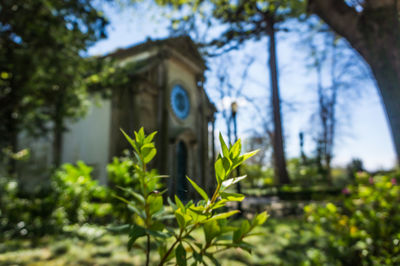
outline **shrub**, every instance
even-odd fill
[[[312,224],[315,233],[326,237],[327,243],[322,249],[331,260],[346,265],[356,264],[357,265],[400,265],[400,196],[399,177],[379,176],[371,177],[364,172],[356,174],[356,183],[343,190],[346,197],[342,205],[329,203],[324,206],[310,205],[305,207],[306,218],[308,222]]]
[[[79,161],[76,166],[69,164],[64,164],[51,178],[51,182],[47,185],[38,186],[40,188],[30,192],[22,191],[18,179],[4,177],[0,178],[0,231],[5,232],[2,236],[7,238],[16,237],[23,237],[40,236],[52,233],[61,232],[65,224],[81,223],[93,220],[98,220],[110,213],[110,204],[104,203],[108,193],[106,188],[99,186],[90,176],[92,168]]]
[[[108,215],[108,212],[104,210],[111,209],[101,203],[106,199],[108,193],[106,188],[99,185],[97,181],[91,178],[91,173],[93,168],[87,165],[82,161],[78,161],[76,165],[69,164],[65,164],[56,172],[52,178],[53,181],[52,186],[54,192],[57,196],[57,202],[58,212],[66,212],[67,223],[81,223],[87,221],[91,218]]]
[[[27,237],[34,236],[38,236],[57,231],[62,222],[53,213],[57,206],[57,199],[50,187],[44,187],[29,194],[21,190],[17,180],[3,176],[0,180],[0,232],[1,230],[0,238]]]
[[[133,148],[136,159],[134,166],[137,180],[139,184],[139,190],[135,191],[130,188],[120,188],[124,191],[130,193],[133,199],[129,200],[117,196],[121,201],[125,202],[128,208],[134,215],[134,222],[114,229],[114,230],[127,231],[129,235],[128,250],[135,246],[146,251],[146,265],[149,265],[151,240],[156,244],[160,260],[158,265],[163,265],[174,260],[177,265],[187,265],[187,261],[192,261],[193,265],[206,262],[206,258],[213,263],[218,264],[214,256],[217,252],[231,248],[239,247],[251,251],[251,244],[243,240],[250,235],[255,227],[264,223],[267,218],[266,212],[259,214],[250,222],[245,220],[238,226],[233,226],[228,222],[227,218],[237,214],[237,210],[225,212],[216,212],[226,206],[227,202],[244,200],[244,194],[229,193],[226,189],[245,178],[245,176],[229,178],[232,171],[247,159],[251,157],[256,152],[240,155],[241,145],[240,140],[231,147],[227,147],[220,135],[222,155],[219,155],[215,165],[217,188],[211,197],[188,176],[188,180],[203,199],[197,202],[190,201],[185,204],[175,195],[175,202],[169,199],[169,207],[165,207],[162,194],[167,190],[159,192],[160,177],[149,174],[147,166],[156,154],[156,149],[152,141],[156,133],[145,136],[143,128],[135,133],[135,138],[131,139],[124,131],[123,133]],[[204,233],[204,241],[193,238],[192,232],[197,229],[202,229]],[[135,240],[142,237],[146,238],[145,246],[141,247]],[[167,226],[167,219],[174,219],[176,227]]]

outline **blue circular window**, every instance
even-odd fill
[[[178,118],[183,119],[187,118],[188,115],[190,110],[190,105],[189,96],[186,90],[180,85],[175,85],[172,90],[171,95],[171,103],[172,109],[175,114]]]

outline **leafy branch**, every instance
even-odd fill
[[[205,264],[205,257],[216,265],[220,265],[213,255],[227,249],[234,248],[241,248],[251,253],[251,243],[245,242],[245,238],[252,235],[254,229],[265,222],[268,216],[266,212],[259,214],[251,221],[243,220],[239,226],[232,226],[227,219],[240,211],[236,210],[220,212],[221,208],[226,206],[228,202],[241,201],[246,197],[242,194],[227,192],[228,188],[247,177],[231,177],[232,171],[258,151],[255,151],[241,155],[241,141],[239,140],[229,148],[220,134],[220,138],[222,154],[219,155],[215,163],[215,169],[217,186],[211,197],[198,185],[191,178],[187,177],[194,189],[198,192],[202,199],[196,202],[190,201],[185,204],[176,196],[174,198],[175,202],[168,198],[169,208],[165,208],[162,195],[166,190],[160,192],[156,189],[161,187],[160,176],[153,176],[147,169],[147,164],[153,159],[157,152],[153,141],[156,132],[146,136],[142,127],[138,132],[134,132],[134,139],[121,130],[127,140],[133,148],[135,157],[135,177],[139,180],[140,188],[138,192],[130,188],[119,188],[132,196],[132,201],[118,196],[114,196],[127,204],[127,208],[134,213],[133,223],[111,229],[115,231],[125,231],[129,233],[128,250],[137,246],[146,252],[146,265],[150,264],[150,242],[155,241],[160,259],[158,265],[163,265],[174,261],[178,266],[187,265],[187,261],[193,261],[192,265]],[[191,235],[197,229],[202,229],[204,234],[204,241],[199,241]],[[146,237],[146,247],[139,247],[135,242],[142,237]],[[166,225],[165,220],[174,218],[177,228]]]

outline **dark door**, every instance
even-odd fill
[[[179,141],[178,145],[177,146],[177,167],[176,184],[175,186],[177,195],[181,201],[183,201],[187,200],[188,184],[188,182],[186,178],[187,172],[187,150],[186,146],[183,141]]]

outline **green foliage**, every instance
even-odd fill
[[[122,132],[133,148],[136,160],[134,166],[139,185],[139,190],[135,191],[131,188],[121,188],[124,192],[129,192],[132,196],[132,201],[118,196],[115,196],[125,203],[134,216],[133,223],[110,229],[112,230],[129,232],[128,250],[134,247],[146,250],[147,264],[149,263],[151,240],[156,244],[160,260],[158,265],[163,265],[174,260],[177,265],[186,265],[190,261],[194,265],[211,263],[219,265],[218,261],[214,258],[215,253],[232,248],[241,248],[250,252],[253,245],[245,241],[246,237],[250,236],[254,228],[264,223],[268,217],[265,212],[258,215],[250,222],[246,220],[238,226],[232,226],[226,219],[238,213],[238,211],[219,212],[228,202],[244,200],[244,195],[226,192],[229,187],[246,177],[230,177],[232,171],[258,151],[240,155],[241,147],[240,140],[228,148],[221,136],[220,137],[222,152],[218,157],[215,164],[217,187],[211,197],[188,176],[188,180],[203,199],[197,202],[190,201],[185,204],[175,195],[175,203],[168,199],[169,207],[164,206],[163,195],[165,191],[159,192],[161,177],[148,174],[147,165],[156,155],[156,149],[153,142],[155,133],[146,136],[142,127],[138,132],[134,132],[135,138],[130,138],[123,130]],[[203,229],[204,235],[204,241],[192,237],[194,229]],[[146,247],[141,247],[136,241],[142,237],[146,238]],[[166,220],[175,219],[176,228],[172,227]]]
[[[323,237],[327,240],[325,244],[319,247],[323,254],[332,261],[346,265],[398,265],[400,261],[400,198],[399,175],[394,175],[397,177],[381,176],[370,177],[366,172],[356,174],[356,183],[342,191],[346,196],[343,205],[337,205],[332,203],[328,203],[324,206],[310,205],[305,207],[307,221],[313,225],[313,230],[318,236]]]
[[[106,188],[99,186],[96,181],[92,180],[90,176],[92,168],[79,161],[76,166],[70,164],[66,164],[51,177],[52,182],[50,184],[41,186],[37,189],[29,192],[22,190],[18,179],[7,178],[5,177],[0,178],[0,230],[4,233],[3,237],[7,238],[16,237],[25,237],[39,236],[63,231],[63,227],[68,224],[79,223],[94,221],[99,221],[111,213],[111,204],[105,203],[108,193]]]
[[[305,14],[306,1],[300,0],[267,0],[229,1],[209,0],[205,1],[195,0],[155,0],[156,3],[163,6],[169,5],[180,11],[176,16],[172,16],[172,27],[176,32],[184,31],[187,35],[189,31],[194,31],[198,28],[194,26],[200,21],[209,27],[217,23],[220,25],[227,26],[219,36],[209,43],[213,47],[220,48],[224,48],[228,51],[251,39],[259,40],[262,37],[269,35],[268,23],[279,23],[292,18],[298,18]]]
[[[263,169],[262,165],[258,164],[243,164],[240,169],[242,174],[247,176],[245,182],[249,182],[251,187],[258,187],[260,188],[266,186],[270,186],[274,185],[274,180],[273,176],[274,176],[273,170],[274,169],[270,168]]]
[[[0,234],[0,239],[20,237],[30,237],[55,232],[61,225],[63,220],[58,217],[54,212],[57,207],[57,198],[56,196],[49,187],[44,187],[29,194],[25,193],[21,190],[17,181],[13,179],[5,177],[0,177],[0,230],[3,234]]]
[[[357,158],[353,158],[350,163],[349,162],[346,168],[347,168],[347,172],[349,179],[354,180],[356,176],[357,173],[360,172],[364,171],[364,168],[362,160]]]
[[[132,159],[127,156],[119,158],[115,157],[111,163],[107,165],[108,180],[108,184],[112,191],[118,188],[131,188],[136,192],[139,188],[139,183],[137,178],[132,178],[135,174],[134,163]],[[125,203],[109,194],[107,201],[111,203],[113,207],[112,210],[113,216],[124,222],[131,221],[132,217],[132,213],[126,207]],[[120,190],[120,196],[129,200],[133,197],[129,191]]]
[[[93,202],[96,198],[98,200],[105,199],[107,195],[107,190],[103,187],[98,185],[98,182],[91,178],[92,167],[88,166],[83,161],[78,161],[76,166],[69,164],[65,164],[53,175],[53,187],[54,191],[58,196],[58,207],[66,213],[66,217],[69,223],[81,223],[87,221],[90,216],[96,216],[96,212],[102,212]],[[107,206],[101,205],[103,208]]]
[[[83,57],[88,47],[101,38],[105,37],[105,27],[107,23],[102,13],[95,8],[91,0],[6,0],[1,2],[0,15],[0,67],[0,131],[0,147],[12,147],[14,153],[17,146],[17,134],[23,130],[34,136],[42,136],[52,130],[61,131],[65,128],[63,118],[71,118],[80,116],[85,110],[87,103],[85,76],[92,67],[92,63]]]
[[[318,184],[320,184],[327,179],[318,172],[318,168],[313,162],[303,163],[301,159],[299,158],[292,158],[287,161],[287,165],[288,171],[290,175],[292,183],[299,185],[303,185],[308,186]]]

